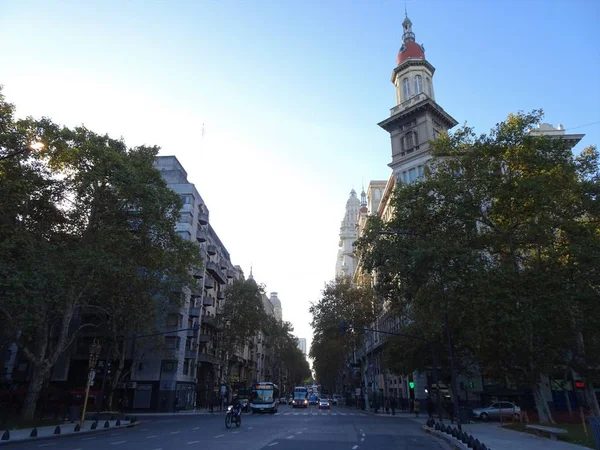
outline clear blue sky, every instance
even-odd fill
[[[129,144],[161,144],[164,154],[177,154],[211,209],[211,220],[236,263],[248,270],[253,262],[255,277],[280,294],[286,319],[294,321],[299,335],[310,338],[308,302],[317,299],[324,282],[333,276],[339,226],[350,189],[372,179],[388,179],[391,156],[388,134],[375,125],[387,117],[396,100],[390,77],[401,41],[404,2],[395,1],[178,1],[168,2],[134,1],[62,2],[0,0],[1,83],[9,100],[17,104],[19,114],[45,115],[68,125],[83,123],[94,130],[124,137]],[[543,108],[548,122],[571,128],[597,122],[575,131],[587,134],[580,146],[600,143],[600,1],[592,0],[457,0],[407,1],[417,41],[425,46],[427,59],[436,67],[434,82],[437,102],[461,123],[465,121],[483,133],[511,112]],[[201,139],[202,122],[205,126],[205,139]]]

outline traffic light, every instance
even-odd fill
[[[474,383],[473,381],[469,381],[469,388],[472,388],[470,389],[474,388]]]
[[[415,385],[414,381],[410,381],[409,383],[409,387],[410,389],[414,389]]]

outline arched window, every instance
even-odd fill
[[[426,78],[426,86],[427,92],[426,92],[428,96],[432,97],[432,89],[431,80],[430,78]]]
[[[422,78],[420,75],[416,75],[414,79],[415,83],[415,95],[417,95],[423,92],[423,87]]]
[[[404,100],[408,100],[410,97],[410,85],[408,77],[403,80],[403,86]]]
[[[405,134],[403,141],[403,150],[409,150],[418,145],[418,136],[416,132],[414,131],[410,131]]]

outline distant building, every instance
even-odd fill
[[[297,341],[298,347],[302,352],[306,357],[307,351],[307,345],[306,338],[297,338]]]
[[[358,215],[361,207],[361,202],[358,198],[355,190],[352,188],[349,198],[346,203],[345,214],[340,226],[339,247],[336,264],[335,276],[352,276],[356,267],[356,261],[353,252],[353,245],[356,240],[357,236]],[[366,195],[363,190],[362,196],[366,204]]]

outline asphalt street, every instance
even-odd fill
[[[77,436],[10,445],[7,449],[37,450],[46,448],[50,450],[152,450],[198,449],[219,450],[295,450],[314,449],[337,450],[448,450],[447,444],[423,432],[419,424],[405,417],[376,417],[352,409],[336,408],[320,411],[315,407],[304,409],[293,409],[289,406],[281,405],[278,414],[243,414],[241,427],[225,428],[224,414],[204,415],[177,415],[144,417],[136,427],[103,432],[88,436]]]

